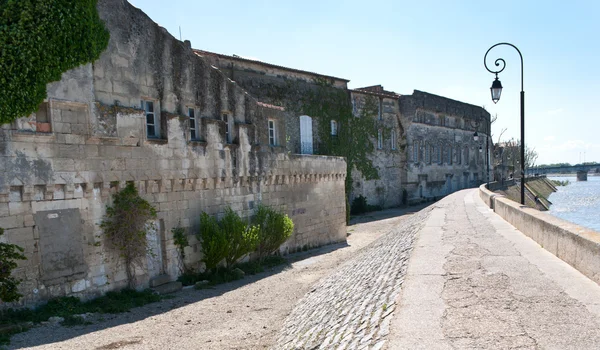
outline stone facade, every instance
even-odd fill
[[[244,217],[250,217],[258,202],[286,211],[296,224],[293,236],[280,248],[284,252],[346,240],[344,187],[346,168],[344,158],[290,154],[284,150],[286,132],[282,108],[259,102],[221,72],[192,51],[189,44],[176,40],[143,13],[123,0],[99,0],[99,13],[111,35],[109,46],[97,61],[65,73],[60,81],[48,85],[46,101],[35,114],[4,126],[0,131],[0,227],[7,229],[2,239],[24,247],[27,260],[20,263],[14,274],[23,280],[20,290],[25,296],[21,303],[31,305],[55,296],[72,295],[88,298],[126,285],[125,271],[116,253],[107,246],[99,225],[113,194],[129,182],[134,183],[142,196],[155,206],[158,212],[155,228],[148,236],[152,251],[137,279],[141,287],[147,286],[150,278],[165,273],[176,279],[178,273],[178,260],[170,229],[180,225],[186,228],[191,240],[187,254],[188,266],[200,268],[200,243],[195,239],[201,211],[220,216],[228,205]],[[281,124],[276,136],[269,133],[269,120]]]
[[[351,90],[351,103],[355,117],[367,117],[373,119],[377,130],[377,138],[372,140],[374,151],[369,160],[378,171],[379,179],[373,180],[366,180],[359,170],[355,169],[352,173],[352,187],[351,200],[361,195],[367,198],[369,204],[384,207],[393,207],[401,205],[403,183],[406,176],[404,168],[406,162],[405,141],[406,137],[404,131],[402,119],[399,113],[399,94],[383,90],[381,86],[366,88]],[[369,115],[365,111],[365,102],[369,100],[376,105],[375,114]]]
[[[400,111],[406,129],[407,141],[407,156],[405,188],[411,201],[420,201],[427,198],[435,197],[439,198],[460,189],[474,187],[487,179],[486,174],[489,158],[486,146],[490,133],[490,114],[483,108],[416,90],[412,94],[399,97]],[[473,137],[476,130],[478,134],[478,142]]]

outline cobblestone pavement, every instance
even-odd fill
[[[437,203],[423,229],[419,232],[406,276],[406,282],[397,301],[399,305],[391,327],[392,331],[386,346],[393,349],[600,349],[600,287],[511,226],[483,204],[476,190],[464,190],[449,196]]]
[[[318,282],[312,289],[296,306],[287,318],[276,343],[271,349],[379,349],[384,345],[395,306],[395,301],[402,285],[415,233],[421,228],[431,209],[426,208],[396,227],[364,249],[355,257],[344,264],[334,273]]]
[[[318,281],[334,272],[347,261],[352,259],[370,244],[411,218],[416,208],[383,210],[352,219],[352,225],[348,227],[349,236],[346,244],[332,245],[288,256],[291,264],[286,267],[280,266],[254,276],[247,276],[242,280],[216,286],[212,289],[197,290],[189,289],[173,294],[171,299],[133,309],[128,313],[112,315],[98,315],[91,325],[68,327],[50,325],[37,327],[13,337],[9,349],[31,348],[38,349],[93,349],[156,350],[173,349],[179,350],[188,349],[225,350],[269,349],[275,343],[281,326],[297,302],[307,294]]]

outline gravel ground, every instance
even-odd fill
[[[190,289],[174,294],[174,298],[135,309],[126,314],[96,316],[94,323],[88,326],[64,327],[56,325],[39,326],[27,332],[13,336],[10,348],[61,349],[262,349],[272,347],[284,322],[298,301],[313,289],[313,285],[322,278],[336,272],[343,263],[357,255],[360,250],[412,216],[411,211],[393,209],[358,218],[348,229],[349,235],[347,244],[339,244],[289,256],[291,265],[274,269],[242,280],[218,286],[213,289],[199,291]]]

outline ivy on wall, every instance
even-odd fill
[[[372,117],[378,114],[378,101],[372,96],[367,96],[358,116],[354,115],[347,91],[332,87],[330,83],[323,80],[316,80],[317,87],[305,94],[303,101],[303,112],[317,120],[319,143],[317,149],[319,154],[347,157],[346,195],[348,196],[352,189],[352,171],[357,168],[366,180],[372,180],[379,179],[379,174],[369,158],[374,151],[373,140],[377,140],[377,133],[379,128],[385,129]],[[331,134],[330,120],[335,120],[337,124],[337,136]]]
[[[97,59],[108,44],[109,34],[99,16],[96,7],[97,0],[0,0],[0,124],[7,123],[36,111],[39,105],[46,96],[46,84],[61,79],[61,73]]]

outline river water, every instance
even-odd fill
[[[565,176],[563,177],[549,177],[549,179],[565,181],[563,180],[567,180],[571,183],[566,186],[557,186],[558,191],[548,197],[552,204],[548,213],[560,218],[592,229],[600,232],[600,176],[588,176],[588,181],[577,181],[575,176]]]

